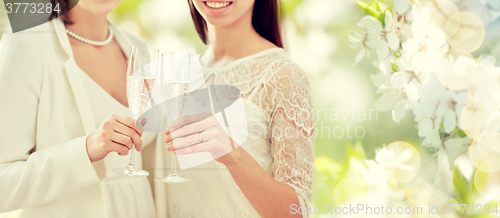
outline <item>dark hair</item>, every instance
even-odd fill
[[[65,23],[72,24],[72,22],[67,18],[69,17],[65,16],[68,12],[70,10],[78,3],[78,0],[51,0],[53,10],[49,18],[51,20],[62,16],[62,18]],[[59,8],[60,12],[58,12],[54,10],[58,4],[59,4],[58,10]]]
[[[255,0],[252,16],[252,24],[257,33],[266,39],[274,44],[279,47],[283,47],[283,43],[282,41],[279,20],[280,22],[280,14],[279,0]],[[192,18],[197,31],[199,36],[203,42],[203,43],[207,44],[207,25],[205,20],[197,10],[194,5],[192,0],[188,0],[189,5]]]

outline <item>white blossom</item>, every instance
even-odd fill
[[[369,51],[370,47],[368,46],[366,42],[368,38],[366,30],[363,34],[358,33],[354,31],[350,31],[349,38],[349,44],[351,48],[356,48],[361,47],[360,51],[356,57],[354,64],[355,65],[359,63],[365,56],[369,56]]]
[[[379,164],[385,168],[389,170],[397,170],[397,169],[406,171],[410,171],[414,170],[414,166],[407,164],[412,156],[414,151],[410,149],[405,149],[401,147],[397,144],[393,144],[395,145],[389,147],[385,146],[380,149],[376,152],[375,161]]]
[[[380,62],[376,61],[374,62],[374,66],[378,67],[379,71],[375,74],[372,74],[370,77],[372,81],[377,88],[382,88],[382,89],[387,87],[391,77],[392,72],[393,72],[391,68],[391,64],[389,60],[385,60],[387,61]]]
[[[470,58],[461,56],[454,63],[452,57],[446,59],[445,57],[442,61],[442,65],[438,67],[436,74],[438,79],[444,87],[453,90],[460,90],[468,87],[469,83],[471,79],[475,74],[478,66],[476,62]]]
[[[419,97],[418,90],[416,86],[412,84],[408,84],[408,85],[401,88],[392,88],[384,89],[379,92],[383,94],[375,103],[375,107],[381,111],[385,111],[392,110],[393,118],[397,123],[405,116],[407,109],[411,108],[413,104],[415,104]]]
[[[361,20],[360,25],[364,30],[364,34],[351,34],[352,41],[363,47],[356,60],[356,64],[360,61],[372,50],[376,49],[378,57],[374,64],[378,71],[370,76],[377,89],[376,93],[381,95],[374,104],[379,111],[391,111],[393,120],[399,123],[406,114],[408,109],[412,109],[418,129],[418,135],[423,138],[421,145],[430,147],[440,156],[445,156],[448,161],[447,166],[453,167],[456,158],[470,150],[473,143],[478,148],[475,163],[481,162],[488,151],[497,152],[500,159],[500,88],[500,68],[495,67],[495,60],[491,56],[474,59],[467,57],[454,57],[448,52],[450,48],[447,42],[445,31],[433,21],[432,12],[429,8],[421,7],[416,4],[409,10],[408,0],[395,0],[393,10],[385,11],[385,26],[374,17],[366,16]],[[377,152],[376,162],[370,163],[374,169],[381,166],[392,168],[405,169],[405,164],[400,165],[408,155],[391,151],[384,148]],[[395,55],[388,55],[392,49]]]
[[[397,14],[405,14],[408,10],[410,8],[410,4],[409,4],[408,0],[394,0],[394,9]]]
[[[457,117],[459,118],[465,106],[469,101],[467,92],[459,92],[457,93],[453,91],[448,90],[444,96],[443,100],[439,104],[436,113],[436,117],[442,118],[444,129],[444,131],[449,133],[454,130],[457,126],[457,121],[458,123]]]
[[[397,50],[400,44],[400,40],[397,34],[393,29],[393,15],[388,9],[385,13],[385,28],[381,22],[372,16],[367,16],[363,17],[361,21],[358,25],[364,29],[363,34],[358,33],[353,31],[349,34],[349,40],[351,47],[355,48],[362,47],[356,58],[354,66],[358,63],[366,56],[368,56],[371,49],[375,49],[378,56],[378,61],[383,61],[387,57],[389,53],[389,48],[393,51]]]

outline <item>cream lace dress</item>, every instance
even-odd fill
[[[124,167],[129,163],[131,152],[125,156],[120,156],[115,152],[111,152],[104,160],[106,168],[106,177],[101,180],[100,185],[100,190],[102,198],[94,199],[90,204],[103,205],[108,217],[119,218],[152,218],[156,217],[155,206],[151,188],[147,178],[119,176],[112,169]],[[103,89],[81,69],[79,69],[94,115],[96,127],[101,125],[110,115],[114,114],[132,117],[131,110],[117,101]],[[155,143],[156,133],[144,132],[142,138],[144,147]],[[135,151],[135,163],[138,168],[142,168],[142,158],[141,153]]]
[[[302,207],[310,206],[313,168],[313,152],[314,108],[310,88],[307,77],[299,67],[289,59],[285,51],[280,48],[272,48],[240,59],[226,66],[218,68],[202,67],[207,84],[224,85],[232,85],[238,87],[241,91],[245,108],[249,132],[247,140],[241,145],[259,164],[266,172],[277,180],[289,185],[295,189]],[[168,191],[168,209],[169,217],[199,217],[260,217],[240,189],[225,166],[215,161],[211,161],[205,164],[178,172],[181,176],[192,179],[192,183],[167,185]]]

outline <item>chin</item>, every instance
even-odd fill
[[[229,26],[234,23],[235,23],[235,20],[228,17],[217,17],[215,18],[205,17],[206,22],[211,25],[217,27],[222,27]]]
[[[83,0],[79,1],[78,6],[79,6],[85,10],[93,14],[105,16],[107,15],[112,11],[120,4],[121,0]]]

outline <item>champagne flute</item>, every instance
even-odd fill
[[[146,111],[154,106],[154,101],[152,95],[153,88],[155,88],[154,84],[160,70],[160,53],[158,49],[141,47],[132,47],[127,70],[127,95],[130,109],[131,109],[134,120],[136,120]],[[134,160],[136,148],[131,148],[131,156],[129,164],[123,168],[118,168],[113,170],[115,173],[126,176],[141,177],[148,177],[149,172],[135,167]]]
[[[160,75],[161,93],[164,103],[162,105],[165,115],[167,123],[170,124],[182,116],[186,105],[189,93],[190,75],[190,56],[186,54],[169,54],[168,58],[168,64],[165,64],[167,59],[163,58],[162,65],[163,63],[162,71]],[[167,183],[187,183],[192,180],[179,176],[176,170],[176,165],[177,161],[175,151],[172,154],[172,170],[169,175],[164,178],[157,178],[155,181]],[[182,138],[176,138],[173,143],[178,140],[182,140]]]

